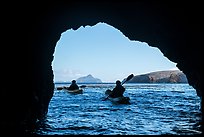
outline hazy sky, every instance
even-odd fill
[[[147,73],[155,71],[166,70],[178,69],[175,63],[164,57],[162,53],[158,48],[150,47],[147,43],[143,42],[135,41],[131,41],[126,37],[117,29],[107,24],[103,23],[99,23],[92,27],[91,26],[81,27],[75,31],[71,29],[61,34],[61,37],[56,46],[54,55],[54,59],[52,63],[54,74],[54,81],[67,81],[69,82],[74,79],[91,74],[92,76],[100,79],[104,82],[114,82],[117,80],[122,80],[132,73],[135,75]]]

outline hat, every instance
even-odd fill
[[[76,80],[72,80],[72,83],[76,83]]]
[[[116,82],[117,85],[120,85],[121,83],[118,79]]]

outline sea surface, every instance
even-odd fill
[[[102,101],[106,97],[104,93],[108,89],[113,89],[116,84],[86,84],[83,94],[75,94],[77,95],[70,94],[62,90],[58,90],[55,88],[53,97],[50,102],[47,117],[44,122],[39,125],[35,132],[36,134],[43,135],[195,135],[202,134],[200,122],[201,122],[200,99],[197,95],[195,89],[187,84],[126,84],[122,85],[126,88],[124,95],[130,97],[130,104],[118,104],[112,103],[110,100]],[[69,86],[67,84],[55,84],[55,87]]]

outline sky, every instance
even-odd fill
[[[52,64],[54,75],[54,82],[62,81],[69,82],[80,77],[86,76],[90,74],[94,77],[102,80],[102,82],[114,82],[117,80],[122,80],[131,74],[138,75],[156,71],[169,70],[173,70],[178,69],[175,63],[164,57],[162,52],[157,48],[149,46],[147,42],[133,41],[129,40],[121,31],[105,23],[99,23],[94,26],[82,26],[76,30],[70,29],[62,33],[60,38],[56,45],[54,54],[54,58]]]

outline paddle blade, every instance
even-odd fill
[[[134,75],[132,74],[130,75],[125,79],[122,81],[122,85],[123,84],[133,78]]]
[[[62,90],[64,88],[62,87],[57,87],[57,90]]]
[[[128,76],[126,81],[128,81],[133,78],[134,75],[132,74]]]
[[[82,88],[85,88],[87,86],[85,85],[82,85],[78,87]]]

